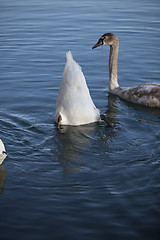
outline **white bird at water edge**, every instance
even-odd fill
[[[1,139],[0,140],[0,164],[2,164],[2,163],[6,157],[7,155],[4,144],[3,143]]]
[[[57,100],[56,105],[55,120],[58,124],[58,129],[60,125],[74,125],[74,126],[86,124],[99,121],[100,117],[100,113],[99,109],[97,109],[92,100],[89,90],[87,86],[86,81],[80,66],[79,65],[73,58],[71,52],[69,51],[66,55],[67,61],[64,70],[63,75],[63,79],[61,83]]]
[[[109,67],[109,91],[114,94],[128,101],[151,107],[156,107],[160,108],[160,84],[154,83],[147,83],[138,85],[133,87],[125,88],[121,88],[118,83],[117,76],[117,72],[118,52],[119,42],[117,36],[112,33],[105,33],[92,48],[93,49],[100,46],[105,44],[110,45]]]

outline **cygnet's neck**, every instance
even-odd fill
[[[109,66],[109,81],[110,79],[109,86],[109,91],[111,92],[118,87],[119,87],[119,85],[117,79],[117,69],[118,53],[118,45],[119,47],[118,38],[117,41],[116,41],[111,45],[110,46]]]

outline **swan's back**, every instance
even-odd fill
[[[115,93],[121,97],[129,101],[143,105],[151,107],[156,107],[160,108],[160,84],[152,83],[144,83],[146,84],[141,84],[134,87],[121,89],[122,88],[117,89],[117,92],[115,89]]]
[[[62,118],[61,124],[64,125],[79,125],[86,124],[100,120],[99,119],[99,115],[100,115],[99,111],[95,106],[91,98],[88,87],[87,86],[85,78],[81,69],[81,68],[78,63],[75,62],[70,51],[66,54],[67,60],[63,74],[63,78],[62,82],[60,86],[59,93],[56,104],[56,106],[55,121],[58,122],[58,117],[61,116]]]
[[[5,147],[1,139],[0,140],[0,153],[1,155],[4,150],[5,152]]]
[[[5,151],[5,147],[1,139],[0,140],[0,163],[1,165],[4,159],[5,159],[7,155]]]

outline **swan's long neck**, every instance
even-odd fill
[[[119,43],[118,45],[118,40],[115,42],[111,45],[110,46],[109,66],[109,81],[110,79],[109,86],[109,91],[111,92],[118,87],[119,87],[118,81],[117,78],[117,69],[118,53],[118,49]]]

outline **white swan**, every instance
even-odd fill
[[[4,144],[3,143],[1,139],[0,140],[0,164],[2,164],[2,163],[6,157],[7,155]]]
[[[159,107],[160,109],[160,84],[152,83],[147,83],[128,88],[124,88],[122,89],[119,85],[117,79],[117,70],[118,50],[119,42],[117,36],[112,33],[105,33],[92,48],[93,49],[97,47],[105,44],[110,45],[109,67],[109,81],[110,79],[109,86],[109,91],[114,94],[115,94],[124,99],[132,102],[147,106],[154,107]]]
[[[55,120],[58,124],[58,128],[61,125],[81,125],[99,121],[100,117],[100,112],[95,106],[91,98],[88,87],[87,86],[85,78],[81,69],[81,68],[78,63],[75,62],[70,51],[66,54],[67,60],[63,74],[63,78],[62,82],[60,86],[59,93],[56,104]]]

